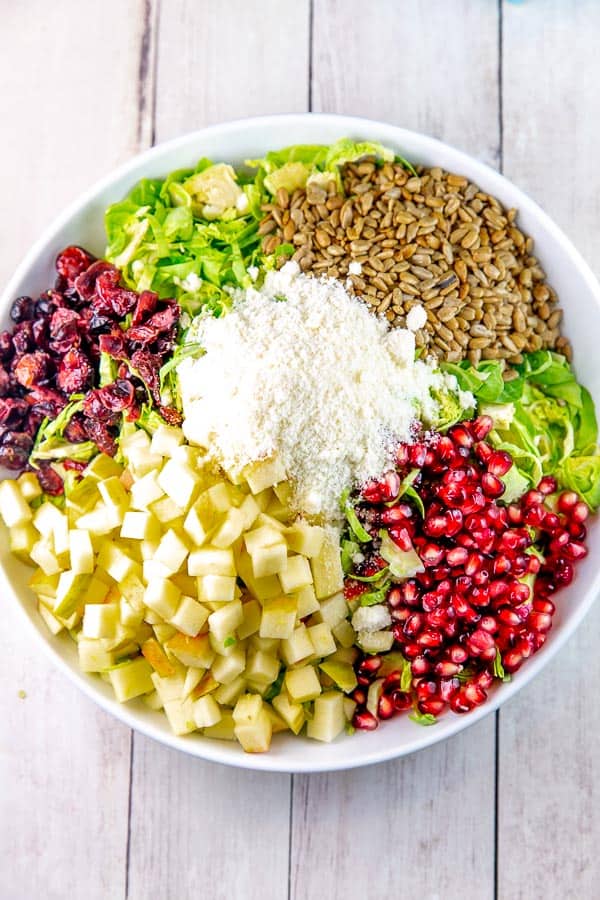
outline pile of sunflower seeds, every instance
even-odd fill
[[[460,175],[451,174],[439,168],[419,168],[413,175],[399,163],[378,164],[368,158],[342,169],[343,195],[333,180],[327,187],[315,184],[289,195],[283,188],[263,210],[265,215],[260,225],[263,253],[272,254],[281,244],[292,245],[277,258],[280,265],[291,255],[303,271],[338,278],[395,327],[404,327],[409,310],[418,303],[424,305],[428,322],[416,333],[416,342],[426,353],[448,361],[504,359],[510,364],[522,362],[522,353],[549,347],[571,358],[570,343],[560,334],[561,310],[536,257],[532,255],[533,241],[516,226],[516,209],[505,210],[497,200]]]

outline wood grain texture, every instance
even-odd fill
[[[201,761],[167,749],[136,734],[133,763],[132,808],[130,831],[130,860],[128,897],[132,900],[225,900],[282,900],[287,896],[289,829],[289,777],[248,772]]]
[[[291,900],[328,897],[343,898],[417,897],[439,900],[491,900],[494,896],[494,841],[493,717],[442,744],[402,760],[343,773],[294,777],[291,889]]]
[[[306,111],[308,102],[309,0],[261,0],[259,5],[242,0],[174,0],[166,4],[160,17],[160,39],[157,68],[159,90],[156,99],[156,140],[162,140],[215,122],[255,115]]]
[[[314,0],[313,76],[313,110],[359,115],[382,120],[429,134],[461,148],[494,166],[499,163],[498,57],[498,10],[495,2],[475,0],[430,0],[423,2],[408,0],[372,0],[366,7],[363,0]]]
[[[60,900],[68,896],[97,900],[122,897],[125,884],[130,735],[128,729],[110,718],[76,690],[49,664],[23,623],[6,602],[2,616],[3,651],[0,658],[0,896],[4,900],[29,900],[33,897]],[[143,3],[114,0],[89,3],[84,17],[76,0],[50,4],[37,0],[22,4],[2,4],[0,35],[0,99],[3,128],[0,173],[3,214],[0,218],[0,280],[5,281],[23,253],[50,220],[83,189],[137,149],[137,108],[136,87],[141,45],[140,16]]]
[[[499,713],[498,897],[502,900],[593,898],[599,894],[600,868],[597,846],[600,829],[600,774],[597,744],[600,722],[597,686],[600,675],[596,638],[600,630],[600,610],[597,604],[580,630],[543,673]],[[503,47],[504,165],[506,175],[528,191],[561,224],[600,275],[600,234],[598,230],[600,187],[598,148],[600,137],[600,101],[597,89],[600,73],[597,37],[600,27],[600,6],[593,0],[547,0],[540,10],[540,4],[504,5]]]
[[[395,893],[449,900],[486,900],[494,895],[495,721],[492,716],[456,739],[413,757],[357,772],[294,778],[291,874],[292,897],[377,897]],[[314,14],[313,98],[315,110],[360,113],[435,134],[492,163],[499,159],[499,125],[497,79],[498,21],[493,5],[469,2],[416,4],[376,1],[365,16],[363,3],[316,0]],[[477,828],[456,827],[466,810],[477,810]],[[436,64],[444,56],[444,67]],[[464,86],[474,84],[474,92]]]
[[[189,758],[135,735],[134,743],[129,860],[128,896],[134,900],[184,900],[200,897],[212,900],[234,897],[249,900],[282,900],[287,897],[290,805],[290,775],[268,776],[226,768]],[[154,132],[159,141],[215,121],[247,115],[306,109],[308,98],[308,2],[269,0],[261,5],[260,16],[252,4],[230,0],[219,5],[178,0],[162,8],[158,21],[158,56]],[[283,22],[276,42],[272,37],[273,22]],[[169,822],[169,836],[158,823]],[[265,49],[269,47],[269,65],[265,66]]]

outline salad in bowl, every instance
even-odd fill
[[[9,531],[10,553],[29,569],[27,601],[55,637],[70,640],[88,680],[102,680],[119,702],[142,704],[180,739],[190,735],[237,743],[248,753],[276,752],[279,732],[328,743],[395,726],[386,720],[405,719],[414,730],[480,711],[544,646],[567,588],[588,552],[587,526],[600,504],[600,458],[594,401],[571,367],[572,347],[562,331],[562,308],[516,212],[465,175],[405,158],[385,143],[341,137],[329,143],[288,145],[233,165],[229,159],[201,158],[189,167],[142,179],[103,211],[107,243],[101,256],[74,239],[56,255],[54,277],[41,292],[12,298],[10,326],[0,334],[0,463],[11,474],[0,483],[0,514]]]

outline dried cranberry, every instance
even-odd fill
[[[14,367],[14,374],[17,381],[25,388],[31,388],[41,384],[47,379],[51,362],[50,358],[46,352],[39,351],[22,355]]]
[[[127,339],[132,342],[146,345],[156,340],[164,332],[170,332],[179,319],[180,309],[175,303],[158,312],[153,314],[144,324],[130,327],[126,333]]]
[[[51,349],[58,354],[64,354],[70,349],[79,346],[81,341],[80,324],[80,319],[78,313],[73,310],[65,308],[60,308],[53,313],[50,322],[50,334],[52,339],[50,343]]]
[[[117,448],[115,437],[109,430],[108,426],[103,422],[98,419],[92,418],[86,418],[84,421],[88,439],[92,440],[97,446],[100,451],[110,456],[114,456],[116,452]]]
[[[85,428],[83,417],[76,413],[70,420],[65,428],[65,438],[72,443],[79,443],[88,439],[88,435]]]
[[[103,260],[98,260],[90,265],[87,269],[78,276],[75,281],[75,288],[82,299],[89,302],[94,298],[97,280],[103,273],[111,271],[117,271],[113,265]]]
[[[156,403],[160,405],[160,393],[159,370],[162,363],[161,357],[143,350],[136,350],[131,357],[131,364],[141,379],[147,387]]]
[[[43,491],[47,494],[53,496],[58,496],[64,494],[64,485],[62,479],[49,463],[41,463],[37,473],[38,480]]]
[[[67,402],[66,398],[56,391],[50,388],[44,387],[35,387],[27,396],[27,401],[35,411],[50,419],[54,419],[64,407]]]
[[[159,406],[159,412],[167,424],[175,426],[179,426],[183,421],[183,417],[179,411],[171,407]]]
[[[23,296],[16,298],[11,307],[10,314],[11,319],[16,323],[20,323],[33,318],[35,311],[35,304],[31,297],[27,296]]]
[[[57,271],[60,276],[66,280],[68,284],[72,284],[80,274],[81,275],[92,264],[93,258],[88,252],[77,246],[69,246],[62,251],[57,257],[55,265]]]
[[[2,436],[2,442],[0,446],[0,464],[11,470],[22,470],[27,465],[28,459],[33,443],[33,437],[26,433],[22,432],[7,431]]]
[[[15,398],[2,398],[0,401],[0,425],[4,427],[10,427],[19,423],[27,413],[28,409],[27,403],[24,400]]]
[[[35,347],[33,336],[33,329],[31,321],[26,321],[16,325],[12,338],[15,353],[20,355],[32,351]]]
[[[149,316],[155,312],[158,302],[158,296],[155,292],[147,291],[143,291],[140,295],[133,314],[132,321],[132,325],[136,326],[140,324]]]
[[[115,315],[121,318],[134,308],[138,299],[137,294],[119,286],[120,278],[120,272],[116,269],[104,271],[96,280],[96,296],[92,301],[94,311],[110,315]]]
[[[8,331],[4,331],[0,333],[0,359],[3,361],[7,361],[11,359],[14,353],[13,341],[11,333]]]
[[[109,355],[115,359],[122,359],[127,358],[127,353],[125,345],[125,337],[123,331],[117,326],[113,326],[109,334],[101,334],[98,342],[100,351]]]
[[[7,371],[0,365],[0,397],[4,397],[10,392],[11,386],[11,378]]]
[[[113,320],[107,316],[104,316],[92,313],[88,323],[89,331],[93,334],[98,334],[110,330],[114,325]]]
[[[56,380],[58,386],[64,393],[68,395],[86,390],[90,387],[93,377],[93,369],[86,356],[81,350],[76,349],[72,349],[65,354],[59,366]]]

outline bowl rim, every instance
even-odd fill
[[[222,750],[220,741],[196,741],[161,730],[139,717],[135,709],[103,695],[86,674],[71,667],[59,652],[59,645],[50,633],[46,636],[36,628],[7,572],[4,562],[0,559],[0,585],[9,596],[45,654],[86,696],[130,728],[165,745],[204,760],[256,771],[291,773],[305,773],[344,770],[370,765],[405,756],[455,736],[497,710],[538,674],[554,657],[578,628],[600,592],[600,567],[588,589],[554,640],[533,657],[511,682],[499,686],[486,703],[463,717],[457,716],[452,728],[436,736],[436,729],[426,728],[415,730],[415,737],[401,746],[370,750],[358,740],[356,756],[337,763],[332,759],[286,762],[285,755],[240,753],[233,758]],[[600,285],[588,264],[565,233],[538,204],[508,178],[491,167],[452,145],[422,133],[371,118],[325,113],[282,113],[235,119],[201,128],[158,144],[134,156],[105,175],[71,202],[42,232],[27,251],[0,295],[0,311],[9,306],[20,282],[33,266],[42,251],[72,219],[112,185],[163,154],[193,145],[211,136],[225,137],[246,129],[279,124],[284,131],[286,124],[295,125],[312,120],[338,128],[340,136],[378,127],[393,135],[397,145],[416,140],[425,152],[450,151],[459,165],[464,165],[475,182],[481,174],[486,182],[499,187],[507,185],[515,197],[520,211],[525,210],[540,222],[580,274],[600,311]]]

